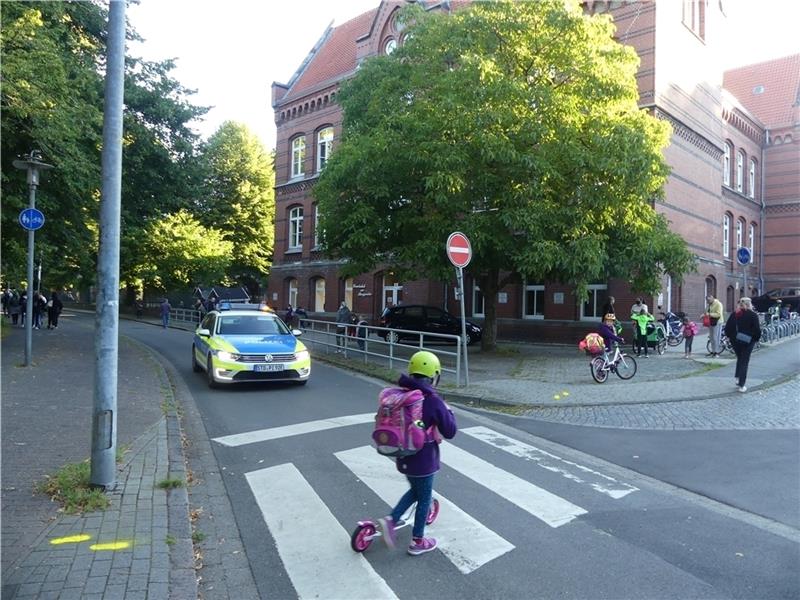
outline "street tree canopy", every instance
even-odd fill
[[[325,247],[331,256],[346,259],[350,274],[362,273],[385,263],[403,277],[431,276],[448,279],[452,272],[444,248],[448,234],[460,229],[471,239],[474,257],[468,269],[484,292],[486,323],[482,346],[491,350],[496,340],[495,303],[498,291],[515,277],[571,283],[582,297],[589,283],[619,276],[640,291],[655,292],[665,271],[677,280],[694,265],[684,240],[669,230],[667,221],[653,209],[669,171],[661,153],[669,141],[670,126],[638,108],[635,76],[639,62],[634,50],[616,42],[610,16],[585,16],[576,1],[542,0],[535,2],[477,2],[450,15],[425,12],[413,5],[402,12],[411,36],[391,55],[368,59],[337,96],[343,110],[343,136],[314,189],[320,208]]]

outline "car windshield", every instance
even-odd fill
[[[226,315],[219,318],[218,335],[255,335],[274,334],[283,335],[290,334],[290,332],[282,322],[272,316],[256,314],[257,315]]]

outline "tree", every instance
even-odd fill
[[[149,222],[145,229],[144,260],[140,260],[132,269],[134,275],[145,288],[156,288],[162,290],[179,289],[202,282],[221,280],[230,262],[234,244],[225,240],[223,234],[218,229],[203,227],[195,217],[185,210],[181,210],[173,214]]]
[[[413,34],[394,54],[367,60],[337,96],[344,112],[342,141],[313,190],[320,205],[326,250],[332,256],[347,259],[346,272],[353,275],[386,263],[403,277],[421,275],[447,279],[452,272],[443,250],[448,234],[457,229],[469,235],[475,256],[468,269],[482,289],[486,319],[482,347],[493,350],[496,342],[495,305],[498,291],[515,277],[571,283],[582,298],[590,281],[622,276],[640,291],[655,291],[664,271],[678,280],[694,263],[685,243],[651,205],[661,196],[668,169],[661,154],[669,139],[669,126],[638,109],[635,77],[638,61],[635,51],[613,40],[613,24],[608,16],[585,17],[576,1],[544,0],[533,2],[477,2],[450,15],[427,14],[415,7],[406,8],[403,16]]]
[[[205,192],[199,201],[200,209],[198,213],[205,224],[222,230],[225,239],[232,242],[235,252],[227,274],[255,292],[268,271],[271,264],[274,240],[274,177],[273,160],[257,137],[243,124],[228,121],[222,124],[209,140],[204,155],[206,170]]]

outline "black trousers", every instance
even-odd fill
[[[737,357],[735,375],[738,379],[740,387],[745,385],[750,358],[755,344],[753,342],[746,344],[736,341],[734,343],[734,350]]]
[[[637,331],[636,337],[637,343],[637,353],[641,353],[643,349],[645,355],[649,354],[648,353],[648,348],[647,333],[641,333],[641,331]]]

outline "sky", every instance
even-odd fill
[[[127,53],[150,60],[176,59],[176,69],[171,73],[184,87],[198,91],[192,98],[194,104],[214,107],[196,129],[207,138],[227,119],[245,123],[262,141],[268,150],[275,145],[275,129],[271,104],[271,85],[273,81],[286,84],[331,22],[336,26],[377,6],[381,0],[200,0],[139,0],[139,5],[129,5],[126,19],[146,42],[129,46]],[[722,0],[729,23],[728,40],[735,40],[724,54],[728,62],[724,67],[741,66],[800,52],[800,44],[797,40],[797,25],[800,21],[800,0]],[[658,2],[677,2],[681,0],[658,0]],[[712,5],[721,0],[708,0]]]

